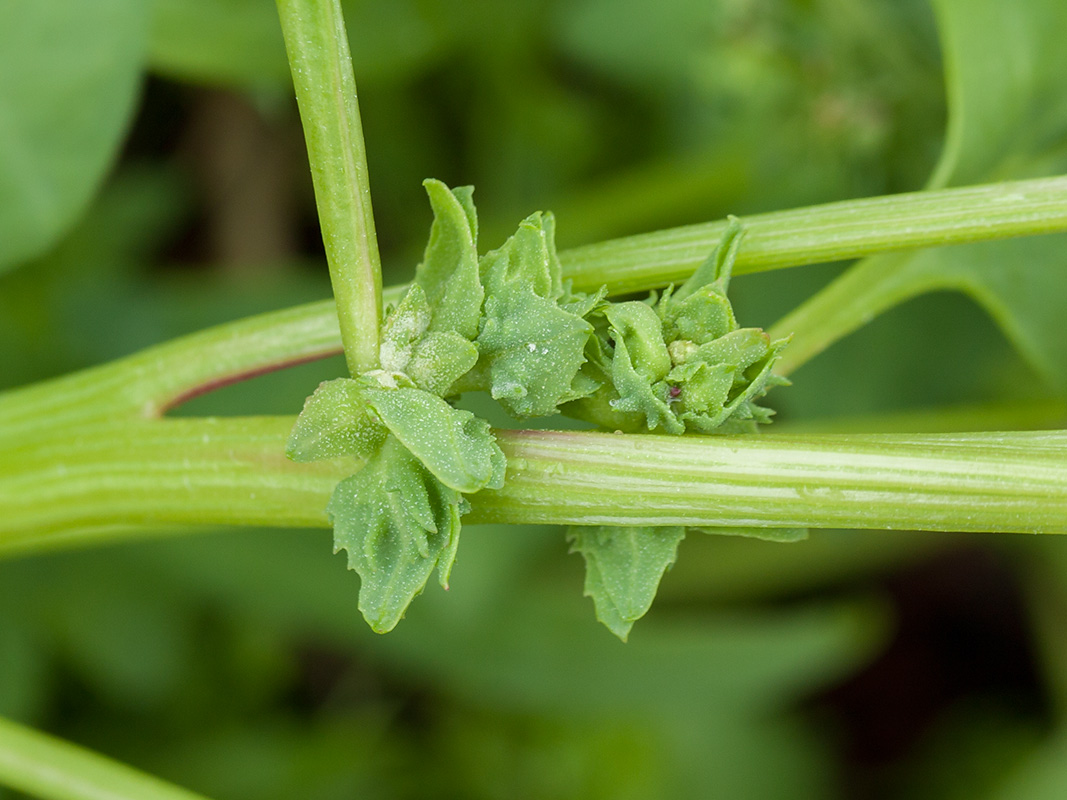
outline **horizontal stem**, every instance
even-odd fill
[[[508,479],[504,489],[473,494],[470,522],[524,522],[574,524],[818,527],[1067,533],[1067,432],[920,435],[865,435],[696,437],[501,430],[496,435],[508,457]],[[243,524],[278,526],[326,526],[325,504],[336,482],[357,468],[352,462],[291,463],[282,454],[292,417],[151,420],[90,426],[74,437],[55,435],[0,456],[0,551],[36,550],[115,533],[120,525]]]
[[[0,440],[67,420],[125,414],[150,418],[207,388],[272,369],[340,352],[342,347],[334,301],[322,301],[225,324],[165,343],[111,364],[0,395]],[[1062,177],[872,198],[743,218],[748,230],[734,270],[741,273],[916,247],[1067,230],[1067,178]],[[606,282],[616,292],[653,288],[688,277],[717,243],[726,223],[716,222],[606,242],[561,253],[565,273],[580,289],[595,289]],[[407,286],[386,288],[383,302],[396,304]]]
[[[7,720],[0,719],[0,784],[46,800],[205,800],[202,796],[172,785],[104,756]]]
[[[504,434],[502,444],[509,459],[509,481],[503,490],[478,494],[473,500],[481,521],[621,524],[822,527],[1019,532],[1067,532],[1067,432],[1042,432],[918,435],[880,434],[856,435],[679,437],[528,431]]]
[[[843,260],[884,252],[1067,231],[1067,176],[1061,176],[933,191],[925,191],[846,201],[743,217],[747,235],[736,259],[735,275],[801,265]],[[616,293],[643,290],[686,279],[717,244],[728,222],[718,221],[630,237],[582,247],[561,254],[565,271],[580,288],[595,288],[605,283]]]

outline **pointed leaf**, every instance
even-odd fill
[[[334,526],[335,549],[348,551],[349,567],[360,575],[359,609],[374,631],[384,633],[395,627],[414,597],[421,592],[435,567],[439,567],[442,583],[446,583],[460,533],[461,495],[440,482],[396,438],[390,437],[361,471],[339,483],[334,492],[327,509]]]
[[[539,297],[556,299],[562,292],[559,262],[555,252],[554,237],[554,220],[551,215],[536,212],[521,222],[516,232],[499,248],[486,254],[482,259],[480,266],[482,281],[489,296],[500,297],[519,288],[532,292]]]
[[[702,265],[698,267],[694,273],[674,294],[674,301],[680,302],[686,299],[694,292],[706,286],[712,286],[722,295],[726,294],[737,253],[745,232],[738,217],[729,216],[727,226],[719,243]]]
[[[486,422],[467,411],[454,408],[441,398],[420,389],[400,388],[393,390],[373,390],[368,393],[368,401],[395,437],[445,485],[459,492],[472,493],[488,486],[499,488],[503,483],[506,460]]]
[[[484,293],[480,278],[476,245],[477,222],[469,186],[452,191],[440,181],[428,180],[424,182],[434,213],[434,220],[422,263],[417,267],[415,282],[422,287],[433,310],[432,329],[440,331],[453,331],[468,339],[476,338]]]
[[[568,529],[568,538],[572,545],[571,552],[581,552],[586,562],[585,595],[593,598],[598,619],[625,642],[634,622],[647,613],[655,596],[662,576],[675,561],[678,546],[685,535],[685,529],[677,526],[661,527],[574,526]]]
[[[675,435],[684,433],[684,425],[675,417],[668,402],[669,389],[666,383],[651,384],[649,379],[637,372],[634,368],[624,339],[619,339],[616,343],[612,364],[612,382],[618,395],[617,399],[611,401],[611,407],[618,411],[644,414],[646,427],[652,432],[662,427],[664,432]]]

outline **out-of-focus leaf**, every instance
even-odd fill
[[[930,182],[934,186],[970,184],[994,178],[1022,177],[1034,169],[1025,162],[1041,157],[1043,149],[1061,147],[1067,123],[1067,92],[1062,79],[1067,70],[1067,49],[1062,45],[1067,32],[1067,5],[1057,0],[1031,0],[1009,3],[998,0],[935,0],[943,51],[950,116],[942,158]]]
[[[153,15],[150,45],[151,66],[158,71],[188,80],[258,86],[288,83],[289,70],[275,4],[258,0],[156,0]]]
[[[1059,800],[1067,795],[1067,732],[1060,728],[1032,753],[1008,780],[987,795],[990,800]]]
[[[47,698],[50,680],[47,667],[47,661],[26,625],[14,617],[15,609],[2,609],[0,619],[0,716],[28,722],[39,713]]]
[[[689,528],[709,535],[732,536],[737,536],[771,542],[782,543],[793,543],[807,540],[809,536],[809,530],[800,528],[760,528],[702,527],[704,528]]]
[[[661,88],[672,79],[697,74],[702,57],[707,58],[724,17],[722,5],[694,0],[671,0],[656,5],[637,0],[580,0],[563,7],[557,25],[563,45],[570,54],[613,75],[622,75]]]
[[[1019,703],[991,693],[978,700],[972,697],[961,698],[934,717],[911,750],[894,786],[894,796],[918,800],[990,800],[1000,798],[1004,785],[1015,783],[1015,776],[1040,747],[1045,734],[1044,724],[1036,718],[1020,713]],[[1030,800],[1064,796],[1060,794],[1009,794],[1014,798]]]
[[[119,145],[134,107],[147,39],[147,4],[138,0],[41,0],[35,3],[0,3],[0,244],[0,271],[37,256],[53,244],[76,220],[99,185]]]
[[[1067,337],[1064,333],[1064,318],[1067,311],[1067,237],[1056,236],[1012,240],[939,249],[918,254],[905,265],[904,274],[916,281],[928,280],[932,283],[957,289],[972,297],[987,310],[1020,352],[1040,374],[1061,392],[1067,392]]]
[[[942,159],[930,182],[935,186],[1047,174],[1067,169],[1067,86],[1061,77],[1067,73],[1067,5],[1057,0],[1034,0],[1011,4],[990,0],[938,0],[936,4],[945,56],[951,114]],[[911,254],[892,254],[863,260],[798,310],[811,321],[796,328],[800,347],[812,328],[823,328],[841,336],[892,305],[929,290],[952,289],[967,293],[986,309],[1031,364],[1061,391],[1067,390],[1067,351],[1061,326],[1067,289],[1062,236],[961,246]],[[789,317],[779,330],[790,330]]]

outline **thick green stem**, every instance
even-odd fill
[[[321,227],[347,362],[353,375],[378,367],[381,309],[381,271],[372,210],[367,165],[353,69],[339,0],[277,0],[278,7],[308,151]]]
[[[0,718],[0,784],[46,800],[204,800],[203,796],[177,787],[96,753]]]
[[[114,535],[114,526],[201,523],[319,525],[332,483],[351,470],[351,465],[294,465],[281,456],[292,419],[158,420],[163,411],[191,396],[229,382],[339,351],[342,337],[330,303],[317,303],[219,326],[87,371],[0,395],[0,538],[7,549],[33,549],[86,536]],[[558,522],[637,522],[878,527],[1014,531],[1064,531],[1062,441],[1049,434],[1060,449],[1050,461],[1044,445],[1025,456],[1044,469],[1046,484],[1004,467],[1008,439],[982,438],[969,441],[962,463],[934,457],[943,440],[925,439],[902,460],[883,460],[903,441],[890,439],[756,437],[747,439],[668,437],[546,438],[500,433],[512,460],[513,479],[502,492],[476,494],[474,519]],[[1054,179],[875,199],[749,218],[749,234],[737,260],[741,272],[920,245],[1067,229],[1067,179]],[[714,224],[613,242],[562,254],[567,273],[583,289],[608,279],[608,264],[624,277],[614,288],[645,288],[689,275],[719,238]],[[978,462],[997,472],[994,483],[945,484],[942,467],[960,468]],[[886,465],[884,486],[868,489],[840,482],[871,457]],[[758,465],[766,448],[801,460],[781,473],[769,463],[748,473],[746,465],[716,462],[727,451]],[[620,465],[637,469],[634,477],[619,481]],[[609,440],[609,459],[598,455]],[[386,292],[397,299],[404,286]],[[1024,451],[1038,440],[1024,439]]]
[[[885,435],[692,437],[500,430],[496,435],[508,458],[508,479],[504,489],[473,494],[470,522],[524,522],[574,524],[891,528],[1015,532],[1067,532],[1067,432],[932,435]],[[122,535],[121,525],[231,524],[326,526],[325,508],[334,484],[354,469],[352,462],[292,463],[282,455],[292,417],[157,420],[87,426],[74,437],[58,432],[0,456],[0,551],[28,551]]]

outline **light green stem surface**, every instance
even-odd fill
[[[194,395],[224,383],[341,351],[342,341],[334,301],[322,301],[230,323],[187,336],[97,368],[0,395],[0,438],[23,435],[27,428],[54,426],[57,414],[78,416],[127,413],[150,418]],[[1061,177],[866,199],[744,218],[746,237],[736,259],[735,274],[832,259],[869,255],[896,249],[1067,231],[1067,178]],[[565,274],[579,289],[594,290],[605,282],[615,292],[654,288],[689,276],[716,244],[727,223],[718,222],[616,240],[560,253]],[[820,305],[800,312],[828,317],[819,330],[851,329],[864,321],[855,315],[856,303],[835,303],[829,295]],[[814,339],[806,346],[785,349],[785,369],[798,364],[823,345]],[[861,292],[879,282],[874,274],[857,274],[842,290]],[[385,289],[384,302],[397,303],[407,287],[398,286]],[[878,309],[894,300],[879,287]],[[804,321],[788,318],[780,326],[783,331]],[[834,306],[846,316],[835,322]],[[70,393],[79,396],[80,403],[68,403]],[[914,284],[901,289],[913,293]]]
[[[0,546],[22,550],[113,534],[116,526],[186,524],[322,525],[328,491],[353,465],[294,465],[281,455],[293,419],[161,420],[157,417],[186,398],[235,380],[339,351],[341,334],[330,301],[267,314],[209,329],[86,371],[0,395]],[[770,436],[744,438],[502,434],[512,476],[504,490],[476,494],[472,519],[575,523],[792,525],[1054,532],[1067,529],[1063,498],[1067,455],[1061,434],[983,434],[970,439]],[[749,218],[750,232],[737,260],[741,272],[920,245],[1067,229],[1067,179],[1059,178],[859,201]],[[567,273],[581,289],[598,285],[611,264],[627,288],[645,288],[688,275],[716,242],[720,226],[714,224],[613,242],[562,254]],[[385,292],[395,302],[404,287]]]
[[[177,787],[99,754],[0,718],[0,784],[45,800],[204,800],[203,796]]]
[[[340,331],[350,372],[355,375],[378,367],[381,308],[381,269],[373,217],[364,142],[349,47],[339,0],[276,0],[307,145],[321,227],[339,319]]]
[[[1067,432],[932,435],[670,436],[499,430],[496,435],[509,461],[505,488],[473,494],[470,522],[650,525],[824,527],[1059,533],[1067,531]],[[69,437],[57,433],[0,458],[0,550],[24,551],[124,535],[120,525],[249,524],[279,526],[326,526],[325,506],[335,483],[354,470],[353,462],[292,463],[282,455],[293,420],[290,416],[102,423]]]
[[[814,263],[844,260],[877,253],[1054,232],[1067,230],[1067,176],[1055,177],[861,199],[743,217],[746,235],[735,264],[735,275]],[[614,293],[637,291],[684,280],[706,259],[728,225],[724,220],[604,242],[572,250],[561,255],[565,277],[572,277],[579,288],[596,288],[606,283]]]

